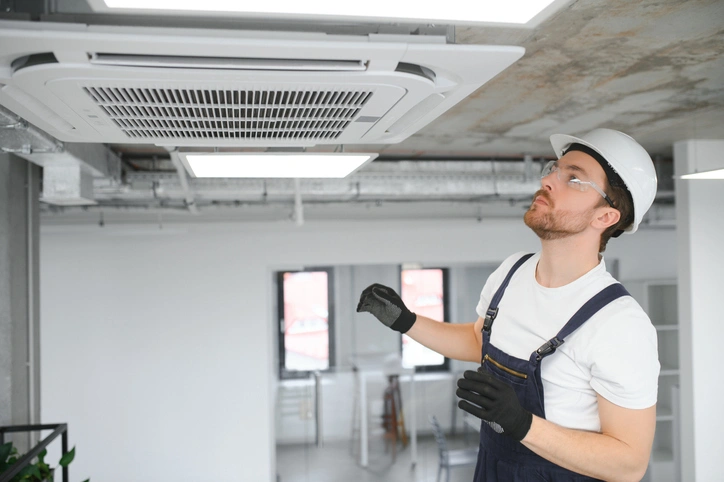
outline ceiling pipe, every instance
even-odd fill
[[[94,198],[94,178],[103,178],[111,185],[120,186],[121,162],[119,157],[103,144],[75,143],[62,143],[8,110],[0,107],[0,151],[8,153],[13,153],[43,168],[43,187],[41,202],[62,206],[89,205],[97,204]]]
[[[533,156],[530,154],[525,154],[523,161],[524,165],[524,173],[526,181],[530,181],[533,177]]]
[[[295,221],[298,226],[302,226],[304,222],[304,217],[302,201],[301,195],[300,180],[297,178],[294,179],[295,197],[295,202],[294,217]]]
[[[178,149],[175,147],[165,147],[169,154],[172,162],[176,170],[178,178],[186,205],[190,213],[197,215],[199,214],[195,201],[193,190],[190,188],[187,175],[186,170],[178,155]]]

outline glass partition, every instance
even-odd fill
[[[440,449],[455,450],[466,462],[450,469],[450,481],[471,481],[473,476],[478,444],[479,421],[466,419],[464,412],[457,408],[456,383],[464,370],[476,368],[476,364],[449,360],[442,371],[422,372],[403,363],[403,342],[400,334],[385,327],[370,314],[356,312],[358,298],[363,289],[375,282],[387,285],[411,299],[417,309],[430,306],[428,316],[443,315],[450,322],[471,322],[478,318],[475,310],[482,285],[494,266],[449,266],[424,272],[407,273],[398,265],[376,265],[372,266],[338,266],[330,268],[329,301],[329,319],[335,319],[333,332],[327,339],[330,364],[306,371],[299,365],[297,378],[279,378],[276,393],[276,467],[279,482],[398,481],[430,481],[447,476],[447,468],[441,465]],[[456,290],[441,293],[443,268]],[[322,301],[316,300],[317,310],[296,318],[323,318]],[[280,325],[280,337],[297,335],[292,324]],[[290,360],[293,343],[286,342],[286,353],[279,355],[279,361]],[[434,433],[433,416],[440,428],[437,438]],[[303,353],[314,353],[315,347],[306,346]],[[308,329],[318,334],[320,322]],[[423,356],[420,363],[429,363],[431,359]],[[294,302],[301,306],[304,296]],[[409,283],[407,291],[402,285],[405,280]],[[324,282],[317,280],[318,289]],[[289,296],[284,302],[288,309]],[[295,287],[297,293],[305,288]],[[284,277],[276,277],[282,284]]]

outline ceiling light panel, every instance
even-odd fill
[[[681,179],[696,180],[720,180],[724,179],[724,169],[717,169],[719,170],[714,170],[684,175],[681,176]]]
[[[192,177],[203,178],[343,178],[351,174],[377,157],[377,153],[351,153],[347,154],[329,153],[207,153],[190,152],[179,153],[179,157]]]
[[[310,0],[302,2],[295,0],[268,0],[264,2],[240,2],[236,0],[179,0],[172,2],[165,0],[91,0],[91,4],[97,10],[126,10],[209,13],[222,12],[230,12],[251,15],[293,18],[354,19],[363,20],[444,22],[449,23],[496,23],[524,25],[541,16],[547,16],[569,0],[517,0],[472,2],[461,0],[452,0],[444,2],[409,2],[405,1],[391,2],[384,0],[369,0],[361,2],[340,2],[336,0]]]

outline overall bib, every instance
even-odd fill
[[[513,275],[520,266],[533,255],[529,254],[522,257],[511,269],[493,297],[485,316],[483,332],[482,367],[494,376],[512,386],[523,408],[540,417],[545,418],[544,394],[541,376],[541,361],[553,353],[564,342],[567,337],[598,311],[612,301],[629,294],[619,282],[609,286],[601,291],[582,306],[556,335],[531,354],[527,361],[509,355],[494,346],[490,343],[491,329],[498,312],[498,306]],[[496,423],[481,422],[479,455],[474,478],[475,482],[507,482],[540,481],[571,482],[598,480],[574,472],[559,466],[534,453],[522,444],[500,433],[501,428]]]

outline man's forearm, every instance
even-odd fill
[[[540,456],[558,465],[578,473],[604,480],[627,481],[640,481],[646,470],[648,459],[637,453],[627,444],[615,438],[605,434],[568,429],[534,415],[530,430],[521,443]]]
[[[423,345],[449,358],[466,361],[479,362],[481,358],[481,345],[475,334],[474,323],[455,324],[449,323],[442,323],[418,314],[415,323],[406,334]]]

